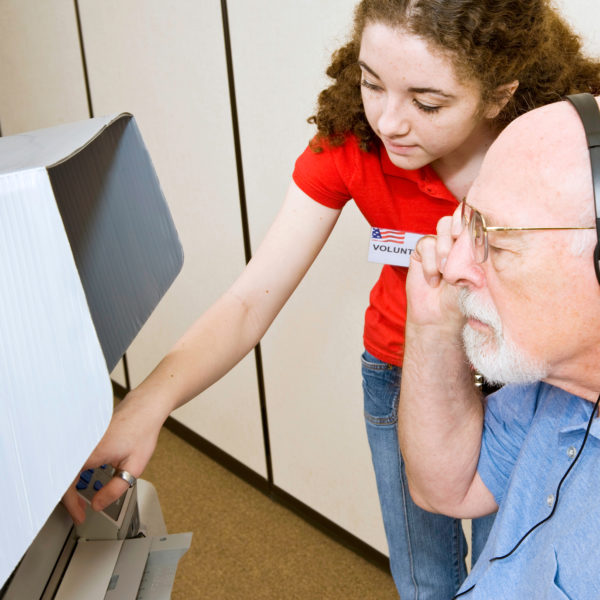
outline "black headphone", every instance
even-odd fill
[[[594,251],[594,265],[597,279],[600,285],[600,220],[599,216],[600,212],[600,111],[593,95],[589,93],[581,93],[567,96],[567,100],[569,100],[578,112],[584,128],[586,136],[590,157],[593,185],[596,220],[596,228],[598,241]]]

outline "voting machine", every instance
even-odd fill
[[[0,138],[0,271],[4,279],[0,291],[0,377],[4,385],[0,397],[0,463],[3,469],[3,491],[0,495],[0,596],[1,600],[150,599],[168,598],[178,560],[189,546],[192,534],[167,535],[154,488],[148,482],[138,481],[123,497],[100,513],[90,514],[83,526],[76,528],[59,501],[108,426],[114,402],[110,374],[181,269],[184,254],[151,160],[133,116],[126,113]],[[89,499],[111,472],[109,464],[80,474],[80,493]]]

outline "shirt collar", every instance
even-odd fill
[[[382,169],[385,175],[402,178],[414,182],[421,191],[431,196],[450,201],[456,205],[457,200],[445,185],[433,168],[429,165],[413,170],[406,170],[396,166],[392,163],[384,147],[381,143],[379,146],[379,152]]]
[[[582,417],[581,412],[577,410],[578,414],[573,415],[571,424],[560,429],[560,435],[578,431],[585,431],[587,428],[591,414],[590,412],[593,408],[595,403],[593,404],[586,400],[583,409],[586,415]],[[600,419],[596,414],[592,422],[590,429],[590,435],[599,439],[600,439]]]

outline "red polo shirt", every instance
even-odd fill
[[[382,145],[375,152],[363,152],[354,136],[349,136],[343,146],[333,147],[325,145],[322,152],[316,153],[308,147],[296,161],[293,179],[300,189],[316,201],[330,208],[340,209],[352,198],[370,226],[426,234],[435,233],[437,223],[440,218],[453,213],[458,202],[430,166],[411,171],[398,168],[390,160]],[[402,365],[406,316],[406,296],[405,287],[407,268],[384,265],[379,278],[370,294],[370,303],[365,313],[364,345],[369,352],[381,360],[396,365]]]

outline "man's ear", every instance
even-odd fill
[[[492,98],[485,111],[485,117],[489,119],[494,119],[509,101],[516,91],[519,85],[519,81],[517,80],[498,86],[495,90]]]

